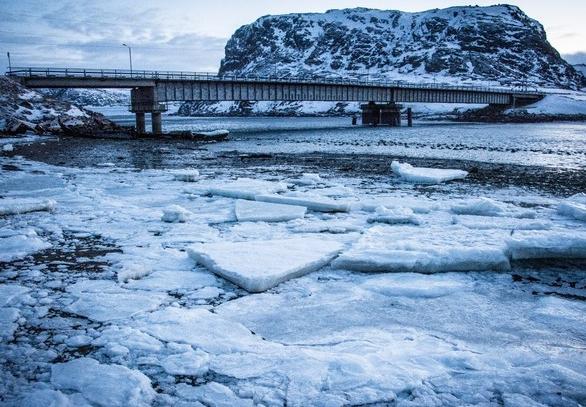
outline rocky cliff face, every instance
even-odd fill
[[[227,43],[220,70],[221,74],[346,77],[413,81],[434,80],[445,82],[490,82],[505,85],[521,85],[544,86],[577,89],[581,86],[582,78],[571,65],[564,61],[547,40],[545,31],[540,23],[530,18],[515,6],[502,5],[487,7],[455,7],[416,13],[363,9],[332,10],[322,14],[295,14],[263,17],[251,24],[239,28]]]
[[[37,133],[51,133],[55,134],[80,132],[86,134],[99,130],[115,130],[119,127],[103,117],[103,115],[80,108],[70,103],[50,98],[38,92],[26,88],[9,78],[0,76],[0,133],[11,134],[17,134],[29,131]]]

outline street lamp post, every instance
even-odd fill
[[[10,52],[7,52],[8,64],[9,68],[9,72],[13,71],[12,70],[11,61]]]
[[[122,45],[128,48],[129,54],[130,73],[131,78],[132,76],[133,71],[132,62],[132,54],[131,47],[124,43]]]

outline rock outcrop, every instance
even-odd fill
[[[70,103],[50,98],[36,91],[27,88],[8,77],[0,77],[0,133],[9,134],[19,134],[27,132],[33,132],[39,134],[47,133],[58,134],[89,134],[100,131],[117,130],[121,128],[108,120],[102,115],[76,106]]]

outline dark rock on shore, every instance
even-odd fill
[[[71,135],[82,134],[87,135],[101,131],[120,131],[125,130],[107,119],[101,114],[87,110],[70,103],[50,98],[36,91],[27,88],[8,77],[0,77],[0,133],[12,135],[30,132],[38,134],[66,134]]]

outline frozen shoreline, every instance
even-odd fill
[[[230,405],[340,405],[374,403],[419,404],[490,403],[497,395],[511,402],[574,405],[584,399],[586,361],[583,351],[586,282],[583,260],[514,260],[506,271],[509,256],[530,256],[549,250],[549,256],[581,248],[586,223],[573,218],[582,201],[568,201],[573,211],[558,213],[558,206],[583,177],[583,170],[563,170],[500,164],[474,163],[475,171],[455,160],[409,158],[402,160],[419,167],[456,168],[471,172],[464,179],[431,186],[416,185],[392,175],[390,157],[353,154],[215,152],[211,147],[184,142],[42,139],[27,146],[15,143],[15,151],[2,155],[1,185],[8,199],[55,200],[51,212],[39,211],[0,216],[1,239],[40,240],[7,263],[0,263],[0,319],[5,337],[0,340],[2,402],[38,400],[123,405],[131,398],[139,405],[176,405],[223,399]],[[332,213],[252,204],[258,197],[280,194],[302,206],[335,201],[348,211]],[[241,258],[225,257],[237,249],[254,254],[252,263],[271,267],[275,274],[260,286],[256,269],[241,268]],[[463,271],[429,275],[403,272],[361,273],[360,268],[406,269],[410,264],[427,265],[427,272],[455,268]],[[254,295],[221,277],[229,274],[246,288],[269,290]],[[201,264],[187,253],[193,249],[211,259]],[[311,256],[307,252],[327,240],[328,244]],[[294,267],[289,267],[278,259],[295,259]],[[334,267],[326,264],[342,250]],[[415,216],[418,223],[400,223]],[[400,224],[381,223],[389,217]],[[91,383],[110,391],[95,391]],[[374,211],[380,207],[403,209]],[[163,219],[172,210],[176,217]]]

